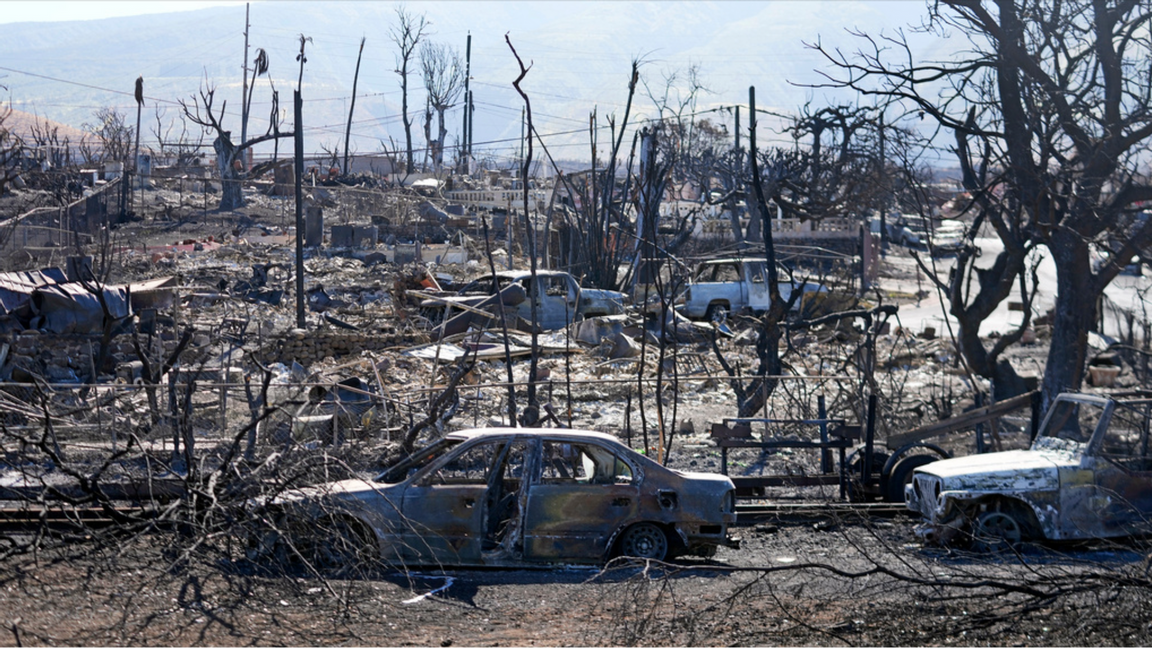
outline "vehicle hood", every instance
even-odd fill
[[[1058,487],[1058,468],[1066,466],[1074,466],[1078,463],[1068,455],[1031,450],[1017,450],[968,456],[933,462],[917,469],[917,473],[932,475],[940,479],[942,490],[998,491],[1013,490],[1050,490]]]

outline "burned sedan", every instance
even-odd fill
[[[1053,402],[1030,449],[969,456],[939,461],[917,468],[905,493],[908,508],[920,513],[924,521],[917,531],[925,540],[941,543],[971,542],[976,549],[996,548],[1031,540],[1057,540],[1103,538],[1150,533],[1152,529],[1152,458],[1149,454],[1149,416],[1152,400],[1145,395],[1137,398],[1104,397],[1079,394],[1062,394]]]
[[[680,554],[710,554],[718,545],[737,546],[727,531],[735,519],[733,482],[721,475],[679,472],[659,465],[606,434],[553,429],[490,429],[453,432],[372,479],[350,479],[284,493],[256,511],[264,528],[250,540],[250,555],[272,554],[279,560],[306,559],[329,567],[366,557],[389,563],[494,566],[540,563],[599,563],[618,555],[660,560]]]

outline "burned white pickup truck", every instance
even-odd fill
[[[766,262],[762,260],[735,258],[726,258],[706,261],[700,264],[684,294],[682,313],[692,319],[719,319],[729,313],[737,313],[746,309],[755,312],[765,312],[771,304],[766,273]],[[779,284],[780,295],[786,301],[797,288],[807,292],[826,292],[827,288],[812,282],[797,283],[782,278]],[[798,308],[800,303],[798,298],[792,308]]]
[[[485,307],[498,294],[505,305],[514,308],[526,327],[532,316],[532,274],[522,270],[501,271],[495,274],[496,284],[494,288],[492,275],[483,275],[468,283],[455,294],[441,295],[423,301],[419,304],[426,317],[435,322],[458,320],[444,329],[448,335],[465,331],[471,320],[469,312],[453,307],[458,304],[472,309]],[[564,271],[540,270],[536,274],[537,320],[541,330],[559,329],[580,318],[619,314],[624,312],[625,294],[615,291],[581,287],[574,277]]]
[[[1051,406],[1030,449],[969,456],[934,462],[916,469],[904,495],[909,509],[919,512],[924,520],[917,532],[929,542],[968,544],[979,550],[1008,546],[1031,540],[1060,540],[1116,537],[1152,533],[1152,464],[1149,417],[1152,400],[1147,393],[1134,397],[1107,397],[1079,394],[1061,394]]]

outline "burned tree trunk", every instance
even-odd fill
[[[243,198],[240,172],[236,167],[238,149],[224,133],[216,137],[213,143],[213,147],[217,155],[217,164],[221,179],[221,188],[220,211],[231,211],[243,206]]]
[[[778,383],[776,376],[781,375],[780,344],[783,333],[782,323],[790,305],[780,295],[779,278],[771,226],[771,218],[763,187],[756,143],[756,121],[755,90],[752,86],[749,91],[750,111],[750,150],[752,171],[753,193],[761,220],[765,250],[766,270],[770,301],[769,309],[760,318],[756,347],[759,363],[757,378],[750,383],[740,401],[739,416],[744,417],[752,416],[761,410]],[[791,300],[795,299],[799,291],[794,291]]]
[[[1068,230],[1061,230],[1053,236],[1054,245],[1049,245],[1057,268],[1057,295],[1073,294],[1080,295],[1082,299],[1074,304],[1064,300],[1058,300],[1052,330],[1052,337],[1044,376],[1043,389],[1047,405],[1061,392],[1080,387],[1085,368],[1088,332],[1093,329],[1097,313],[1094,305],[1106,282],[1098,286],[1092,273],[1087,242],[1075,238],[1074,233]]]

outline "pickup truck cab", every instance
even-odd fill
[[[904,494],[908,508],[921,514],[923,522],[916,532],[926,540],[943,544],[967,542],[982,550],[1032,540],[1063,540],[1118,537],[1152,532],[1152,447],[1149,424],[1152,400],[1146,393],[1134,398],[1108,397],[1080,394],[1061,394],[1053,402],[1030,449],[975,455],[938,461],[916,468]]]
[[[765,260],[729,258],[705,261],[699,265],[684,295],[683,314],[692,319],[717,319],[730,312],[738,312],[746,309],[756,312],[766,311],[770,304]],[[781,297],[787,301],[797,287],[805,292],[827,292],[826,288],[818,284],[807,282],[797,285],[793,282],[781,280],[779,287]],[[798,299],[792,309],[798,308],[800,303]]]

